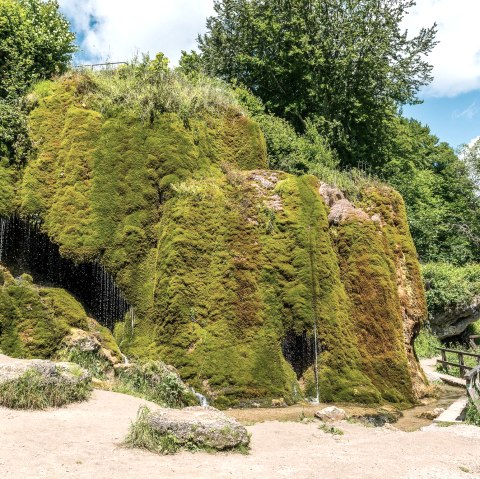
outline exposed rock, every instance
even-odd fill
[[[335,407],[336,406],[332,406],[323,409],[315,413],[315,417],[319,419],[324,422],[336,421],[340,421],[346,419],[346,413],[343,409]]]
[[[431,315],[429,322],[433,333],[440,339],[456,336],[464,332],[468,325],[480,320],[480,294],[474,298],[470,304],[466,305],[458,305],[444,310],[444,311]]]
[[[403,416],[401,412],[395,409],[385,408],[381,408],[375,413],[362,415],[360,416],[354,416],[354,418],[367,425],[375,427],[383,427],[388,424],[392,424],[397,422],[399,418]]]
[[[169,409],[161,409],[148,414],[147,421],[150,427],[162,435],[173,435],[180,444],[192,443],[201,447],[207,447],[222,450],[235,448],[241,446],[247,446],[250,440],[247,430],[240,423],[217,410],[211,407],[189,407],[181,410]]]
[[[102,348],[100,341],[96,338],[95,334],[78,329],[72,328],[70,335],[64,341],[65,345],[69,348],[75,348],[83,352],[97,352]]]
[[[36,360],[14,359],[0,354],[0,384],[17,379],[29,371],[33,370],[38,372],[43,376],[53,382],[57,382],[60,385],[67,382],[74,383],[89,380],[90,376],[88,372],[77,365],[71,363],[63,362],[56,363],[48,360]]]
[[[435,409],[421,413],[418,417],[430,420],[433,420],[440,416],[445,410],[444,408],[435,408]]]
[[[322,183],[319,191],[330,210],[328,217],[329,224],[337,225],[353,217],[361,220],[372,221],[369,215],[364,211],[356,206],[348,200],[345,197],[339,189],[326,184]]]

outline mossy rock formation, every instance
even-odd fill
[[[234,105],[215,112],[199,111],[186,120],[174,112],[160,112],[145,122],[127,107],[102,115],[82,92],[82,76],[72,76],[39,85],[34,94],[36,105],[30,116],[30,126],[37,153],[20,173],[13,174],[7,166],[0,166],[0,182],[5,185],[1,214],[17,213],[25,217],[41,218],[43,230],[59,245],[61,254],[76,261],[101,260],[137,313],[135,328],[128,320],[116,324],[115,337],[128,357],[161,360],[176,367],[184,379],[220,406],[242,404],[251,400],[284,398],[288,403],[316,392],[313,347],[314,324],[318,331],[318,373],[321,400],[411,403],[421,395],[425,385],[412,349],[413,337],[426,314],[421,278],[402,199],[395,191],[382,187],[362,191],[362,200],[347,214],[329,220],[335,205],[321,192],[322,182],[313,176],[298,177],[268,169],[265,142],[258,126]]]

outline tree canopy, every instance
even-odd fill
[[[31,85],[37,81],[65,71],[76,48],[74,43],[75,35],[71,32],[69,23],[60,12],[58,2],[53,0],[0,0],[0,159],[5,156],[10,162],[14,158],[22,157],[28,149],[28,135],[26,131],[26,124],[22,109],[22,97]]]
[[[244,85],[261,98],[268,111],[289,120],[300,132],[305,128],[306,120],[310,119],[338,152],[344,165],[355,165],[364,161],[374,165],[383,162],[385,146],[388,142],[390,119],[395,115],[397,106],[416,102],[419,89],[431,81],[431,67],[424,57],[435,47],[436,26],[422,29],[416,37],[410,37],[401,27],[401,21],[415,2],[411,0],[283,0],[272,2],[265,0],[215,0],[216,15],[207,20],[208,32],[198,39],[204,68],[209,73]]]

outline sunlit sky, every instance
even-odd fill
[[[434,82],[422,91],[420,97],[425,101],[422,105],[404,107],[404,115],[415,118],[429,125],[434,134],[454,147],[467,142],[480,135],[480,37],[479,33],[480,0],[417,0],[417,5],[405,19],[405,26],[413,36],[421,28],[437,23],[439,44],[428,58],[434,66]],[[126,61],[138,52],[153,55],[160,51],[166,54],[174,64],[179,60],[181,50],[195,49],[197,35],[205,30],[205,19],[213,13],[213,0],[59,0],[62,11],[72,23],[80,48],[76,61],[81,62],[112,61]]]

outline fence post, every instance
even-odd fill
[[[457,355],[458,353],[459,363],[460,375],[463,379],[465,377],[465,373],[466,371],[464,361],[464,356],[462,352],[458,352]]]
[[[445,370],[447,373],[449,372],[447,364],[445,364],[447,360],[446,355],[445,349],[444,351],[442,348],[441,353],[441,355],[443,363],[442,365]]]

